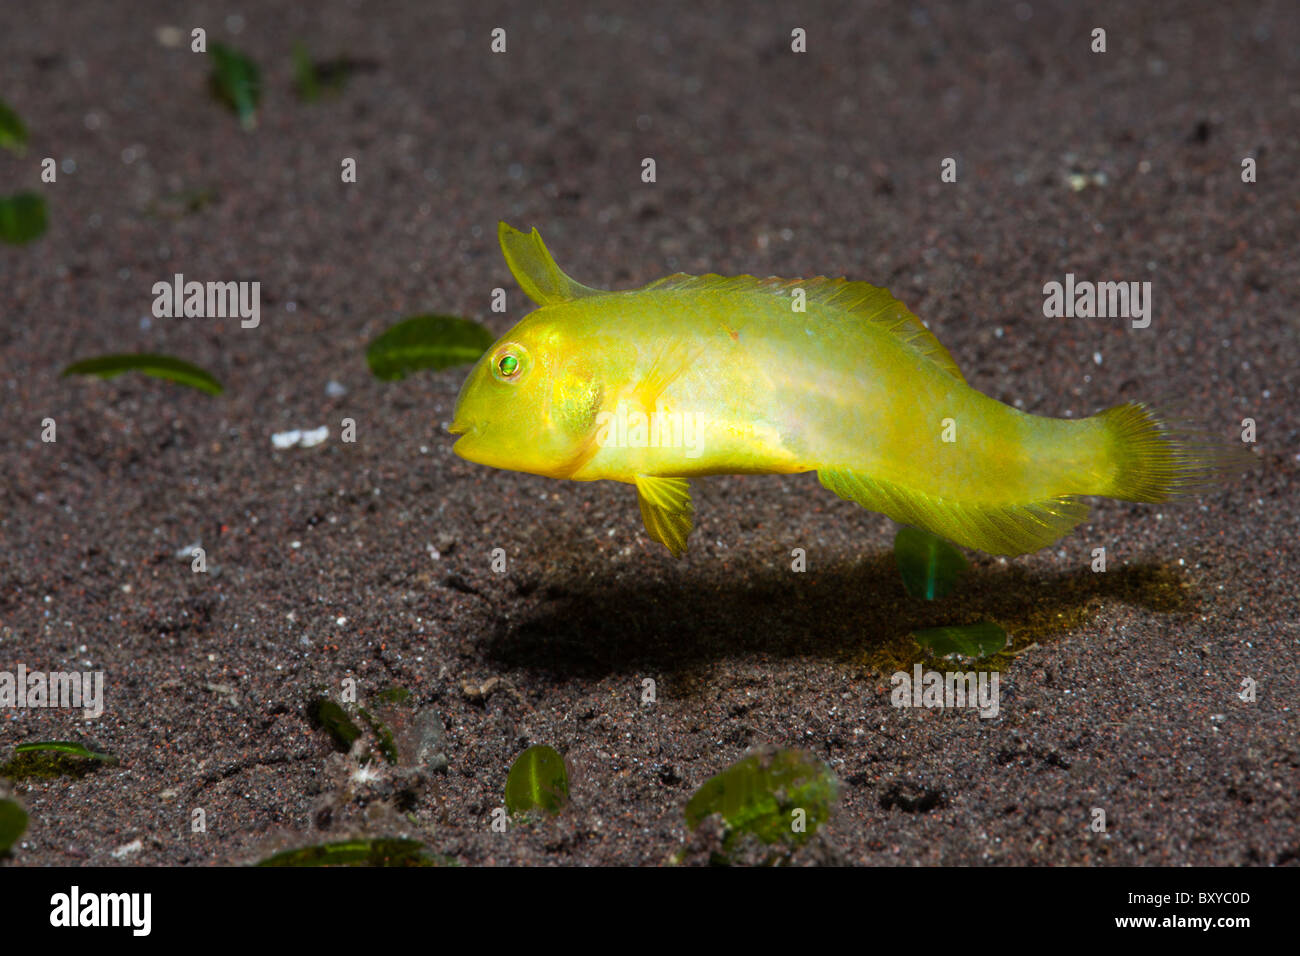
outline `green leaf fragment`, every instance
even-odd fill
[[[44,197],[32,192],[26,192],[0,198],[0,239],[13,244],[22,244],[37,238],[46,231],[47,226],[46,203]]]
[[[81,743],[73,741],[40,741],[21,744],[16,747],[15,752],[20,754],[43,751],[52,752],[110,763],[117,763],[117,758],[109,754],[93,750]]]
[[[314,702],[310,712],[313,720],[333,737],[337,746],[346,753],[361,735],[362,731],[351,719],[339,704],[323,696]]]
[[[15,749],[15,756],[0,766],[0,775],[15,780],[46,780],[64,777],[82,778],[102,765],[116,765],[118,761],[116,757],[74,741],[39,741],[18,745]]]
[[[294,44],[292,56],[296,89],[300,98],[309,102],[318,99],[320,95],[320,85],[315,64],[312,60],[305,46],[300,42]]]
[[[912,636],[918,645],[930,651],[937,657],[949,657],[954,656],[973,659],[985,658],[996,654],[1006,646],[1008,638],[1003,628],[991,622],[983,621],[971,625],[938,627],[913,631]]]
[[[220,395],[224,389],[221,383],[209,373],[185,361],[169,356],[145,353],[102,356],[77,362],[67,367],[62,374],[66,376],[81,374],[95,375],[107,379],[129,371],[134,371],[194,388],[211,395]]]
[[[375,699],[378,703],[385,704],[409,704],[412,700],[412,693],[407,689],[397,685],[393,685],[380,692]]]
[[[294,85],[299,98],[305,102],[313,102],[326,95],[333,96],[341,92],[354,72],[377,70],[378,64],[373,61],[342,56],[328,60],[314,60],[303,43],[297,42],[293,50]]]
[[[209,52],[213,60],[213,72],[211,78],[212,89],[215,96],[236,112],[244,129],[252,129],[256,124],[256,112],[260,97],[260,75],[258,67],[247,57],[231,48],[219,43],[213,43]]]
[[[27,129],[18,114],[4,101],[0,100],[0,148],[5,148],[19,155],[24,154],[28,136]]]
[[[28,822],[28,815],[25,811],[15,800],[7,799],[0,799],[0,857],[5,856],[26,830]]]
[[[422,867],[455,865],[455,860],[433,853],[422,842],[412,839],[391,838],[387,839],[359,839],[320,844],[279,852],[255,864],[261,867],[369,866],[374,867]]]
[[[955,588],[958,578],[967,568],[967,561],[957,548],[944,539],[927,531],[911,527],[902,527],[895,537],[894,554],[905,588],[910,596],[931,600],[946,596]]]
[[[559,812],[569,800],[567,771],[562,756],[550,746],[534,745],[523,752],[514,762],[509,772],[505,790],[505,801],[508,812],[513,815],[539,809],[551,815]]]
[[[400,380],[413,371],[425,369],[439,369],[474,362],[494,343],[496,337],[479,323],[455,317],[436,315],[420,315],[405,320],[389,328],[369,344],[366,355],[371,372],[379,379],[389,381]]]
[[[685,814],[688,825],[695,830],[709,815],[720,814],[727,829],[724,845],[729,848],[743,834],[750,834],[767,844],[782,842],[792,846],[802,844],[828,819],[838,798],[838,780],[823,762],[805,750],[764,748],[751,754],[705,782],[686,805]]]

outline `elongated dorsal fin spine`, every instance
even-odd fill
[[[526,234],[501,221],[498,228],[499,241],[507,264],[513,276],[528,296],[539,306],[564,302],[585,296],[602,294],[601,290],[586,287],[574,281],[560,269],[549,252],[536,228]]]
[[[726,277],[716,274],[697,276],[678,273],[650,283],[641,290],[752,294],[789,296],[795,288],[803,289],[807,302],[856,315],[888,332],[919,356],[937,365],[959,381],[966,381],[954,359],[937,339],[908,308],[885,289],[862,282],[838,278],[815,277],[806,279],[760,278],[748,275]]]

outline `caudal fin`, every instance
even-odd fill
[[[1133,502],[1160,502],[1208,491],[1221,486],[1251,466],[1254,459],[1246,448],[1214,437],[1208,431],[1178,417],[1164,416],[1145,403],[1129,402],[1103,411],[1097,416],[1105,426],[1113,472],[1106,488],[1096,491],[1100,495]]]

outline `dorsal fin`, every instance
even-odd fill
[[[806,279],[762,278],[746,275],[729,277],[713,274],[698,276],[678,273],[650,283],[640,290],[673,291],[757,293],[778,296],[789,296],[792,289],[803,288],[807,301],[854,314],[890,333],[920,357],[932,362],[960,381],[966,381],[954,359],[937,339],[908,308],[885,289],[863,282],[837,278],[817,277]]]
[[[550,254],[536,228],[526,235],[500,220],[498,231],[500,244],[507,264],[513,276],[528,296],[539,306],[560,303],[585,296],[603,294],[601,290],[592,289],[575,282],[559,268]]]

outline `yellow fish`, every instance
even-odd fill
[[[647,533],[677,556],[685,552],[693,513],[687,478],[715,474],[817,473],[822,484],[843,498],[971,548],[1006,556],[1038,550],[1062,537],[1088,516],[1080,494],[1154,503],[1209,487],[1244,459],[1242,450],[1218,447],[1201,432],[1164,421],[1142,403],[1130,402],[1080,420],[1031,416],[969,387],[953,358],[913,313],[884,289],[846,279],[805,279],[672,275],[631,291],[612,292],[583,287],[558,269],[536,229],[525,235],[502,222],[498,234],[508,267],[536,308],[481,357],[462,386],[453,417],[454,451],[471,462],[563,479],[634,483]]]

